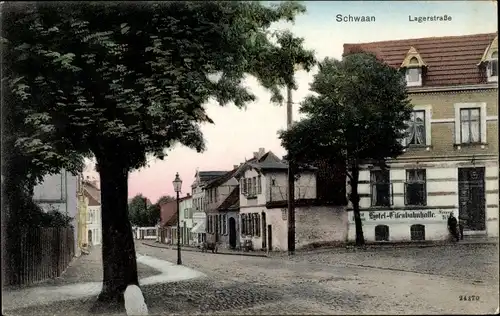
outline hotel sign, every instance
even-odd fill
[[[364,222],[384,222],[391,221],[395,222],[408,221],[446,221],[448,217],[452,210],[403,210],[399,211],[386,210],[382,211],[360,211],[361,220]],[[349,210],[349,222],[354,224],[354,212]]]

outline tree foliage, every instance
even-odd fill
[[[240,108],[256,97],[241,83],[247,74],[255,76],[263,86],[272,92],[273,101],[281,102],[280,88],[285,84],[295,85],[289,63],[281,64],[282,51],[280,45],[286,44],[289,55],[309,68],[314,60],[312,52],[303,49],[301,40],[283,32],[269,33],[270,24],[282,20],[293,21],[295,15],[306,10],[296,2],[283,2],[269,7],[259,2],[239,1],[223,2],[215,1],[174,1],[170,2],[147,2],[130,4],[114,2],[36,3],[5,3],[3,10],[3,32],[4,62],[10,66],[2,78],[12,96],[6,106],[16,105],[24,109],[24,120],[44,126],[37,131],[37,138],[56,140],[65,151],[94,155],[101,181],[102,207],[104,283],[101,298],[118,298],[128,284],[138,284],[134,247],[127,212],[127,178],[130,171],[145,164],[147,153],[162,159],[166,149],[178,142],[200,151],[205,147],[199,124],[212,121],[205,113],[204,104],[213,97],[222,105],[232,103]],[[220,79],[213,80],[213,74],[220,74]]]
[[[132,225],[142,227],[149,227],[156,226],[160,219],[160,213],[161,205],[166,202],[173,201],[175,198],[168,196],[164,196],[160,197],[156,203],[152,204],[150,200],[145,197],[141,194],[138,194],[130,200],[128,208],[129,219]]]
[[[406,122],[410,117],[412,109],[401,73],[385,64],[373,55],[365,53],[356,53],[345,56],[341,61],[327,58],[319,63],[319,71],[315,76],[310,88],[312,93],[301,103],[300,112],[306,114],[306,118],[292,126],[291,130],[279,132],[283,146],[288,150],[290,158],[298,163],[309,163],[325,159],[339,160],[345,162],[347,175],[350,181],[351,190],[350,199],[353,204],[356,222],[357,244],[364,242],[359,214],[359,197],[357,189],[360,165],[370,163],[385,166],[385,161],[389,158],[394,158],[401,154],[404,148],[400,140],[405,136]]]

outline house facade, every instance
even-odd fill
[[[90,246],[96,245],[100,245],[102,242],[102,229],[101,206],[101,196],[99,187],[96,181],[83,181],[84,194],[85,202],[87,206],[86,211],[86,226],[85,243]]]
[[[227,173],[227,171],[199,171],[197,170],[195,174],[195,178],[191,186],[192,190],[191,194],[192,196],[193,220],[193,227],[191,230],[193,240],[193,244],[199,245],[206,240],[206,224],[205,201],[205,195],[204,188],[205,184]]]
[[[207,183],[204,187],[205,197],[206,229],[207,234],[212,235],[213,239],[219,243],[221,247],[233,249],[240,248],[238,235],[239,231],[239,198],[238,181],[235,177],[240,169],[239,165],[235,165],[232,170],[221,176]]]
[[[461,36],[428,38],[344,45],[344,53],[362,50],[374,53],[389,65],[400,70],[407,83],[409,95],[414,108],[411,119],[408,123],[407,137],[401,141],[407,148],[399,158],[388,161],[389,170],[381,170],[369,164],[363,166],[359,179],[360,205],[365,237],[368,241],[439,240],[448,239],[447,220],[450,213],[466,222],[464,235],[498,236],[498,101],[498,54],[497,33]],[[349,240],[355,240],[354,215],[349,211]]]
[[[192,245],[193,241],[193,235],[191,231],[193,227],[193,213],[192,202],[193,200],[189,192],[186,197],[182,199],[179,203],[180,213],[180,218],[181,240],[181,244],[186,245]]]
[[[240,244],[244,243],[246,239],[250,239],[254,250],[279,251],[288,251],[288,226],[287,195],[288,181],[287,173],[288,167],[287,163],[279,158],[271,152],[266,153],[261,149],[254,154],[254,158],[244,164],[237,177],[239,181],[240,223]],[[316,197],[316,183],[315,168],[298,170],[295,185],[295,227],[296,235],[295,241],[297,249],[311,244],[337,241],[344,242],[347,237],[347,214],[343,206],[328,205],[319,201]]]
[[[79,217],[77,201],[78,199],[78,177],[63,169],[60,173],[45,176],[42,182],[35,186],[33,193],[33,199],[45,212],[55,210],[72,218],[71,224],[74,229],[74,245],[75,253],[78,254],[79,244],[78,246],[79,223],[78,221]]]
[[[177,244],[178,217],[177,206],[177,200],[173,200],[165,203],[160,206],[160,215],[159,240],[161,243],[172,244]],[[186,227],[187,223],[185,219],[183,219],[184,214],[180,213],[180,221],[181,243],[185,245],[189,245],[189,231]],[[185,200],[191,200],[192,196],[188,194],[188,195],[179,199],[179,210],[182,210],[182,206],[186,207]],[[156,227],[151,227],[151,231],[157,232]],[[156,235],[153,239],[157,239]]]

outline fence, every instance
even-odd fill
[[[27,285],[42,281],[50,278],[59,277],[67,267],[75,253],[74,244],[74,232],[72,228],[34,228],[27,231],[22,232],[17,236],[6,236],[7,249],[3,252],[4,260],[4,285]]]

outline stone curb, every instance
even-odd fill
[[[268,255],[264,254],[256,254],[240,253],[236,252],[232,253],[228,252],[218,252],[215,254],[226,255],[240,256],[255,257],[268,257]],[[142,242],[142,244],[150,247],[166,249],[172,250],[176,250],[176,248],[171,247],[159,246]],[[197,249],[186,248],[188,247],[184,248],[181,248],[181,251],[185,251],[196,252],[200,253],[202,252]]]

